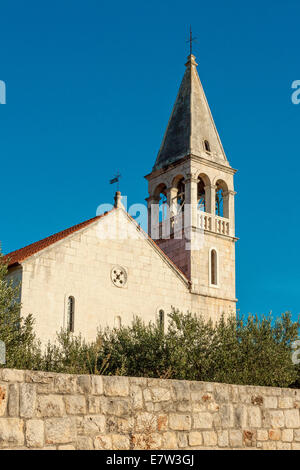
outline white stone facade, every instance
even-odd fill
[[[116,317],[120,316],[123,325],[131,323],[134,316],[139,316],[146,321],[155,321],[161,308],[168,314],[173,306],[185,312],[193,308],[188,280],[164,256],[160,251],[128,218],[123,209],[117,209],[81,231],[77,232],[32,256],[22,263],[22,286],[21,299],[23,317],[31,313],[35,317],[37,336],[44,342],[55,339],[56,332],[67,325],[67,298],[72,295],[75,300],[75,334],[81,333],[88,341],[96,338],[97,328],[108,326],[113,327],[116,323]],[[113,225],[116,219],[127,226],[132,239],[121,240],[103,239],[99,238],[98,229],[105,219],[109,225]],[[126,270],[127,282],[124,287],[118,287],[112,282],[111,271],[114,266],[121,266]]]

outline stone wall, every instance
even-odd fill
[[[232,385],[157,379],[99,376],[82,376],[4,369],[0,369],[0,448],[25,449],[167,449],[236,449],[243,448],[300,450],[300,390]]]

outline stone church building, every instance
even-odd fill
[[[146,177],[148,184],[148,235],[143,231],[137,223],[123,208],[121,194],[117,192],[112,210],[6,255],[9,266],[9,277],[21,283],[22,316],[34,315],[37,335],[44,344],[48,339],[54,340],[57,332],[63,327],[90,340],[95,339],[98,326],[117,326],[130,324],[134,316],[139,316],[146,322],[158,319],[166,324],[168,314],[174,306],[183,312],[189,311],[216,320],[223,314],[228,315],[235,313],[236,300],[235,291],[235,252],[234,171],[227,160],[198,75],[195,56],[189,55],[185,72],[156,161],[151,172]],[[110,236],[112,226],[117,233],[125,236]]]

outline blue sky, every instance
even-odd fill
[[[299,197],[300,143],[299,139],[300,107],[291,103],[292,81],[300,79],[299,60],[299,1],[211,1],[141,1],[114,2],[65,0],[21,1],[2,2],[0,9],[0,77],[7,85],[7,105],[0,105],[1,211],[0,238],[5,253],[42,238],[95,215],[98,204],[113,201],[113,188],[107,183],[118,169],[122,174],[121,191],[127,194],[129,203],[142,202],[147,195],[147,186],[143,176],[151,171],[183,74],[188,48],[186,42],[190,22],[198,39],[194,47],[200,76],[229,161],[239,171],[236,177],[236,224],[239,241],[237,245],[237,295],[241,312],[265,313],[271,310],[276,314],[291,309],[295,318],[300,311],[299,298]]]

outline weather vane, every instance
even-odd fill
[[[188,41],[186,41],[190,43],[190,55],[192,55],[192,43],[197,40],[196,36],[194,39],[192,36],[192,29],[190,25],[190,36]]]
[[[119,181],[121,177],[121,175],[118,171],[114,178],[109,181],[110,185],[111,184],[117,183],[117,191],[119,191]]]

